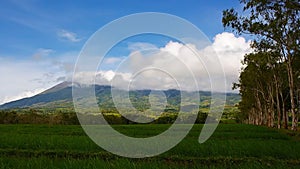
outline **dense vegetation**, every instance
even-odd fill
[[[71,125],[75,125],[79,124],[78,117],[76,116],[80,115],[82,119],[87,119],[84,124],[99,124],[99,121],[95,121],[94,119],[98,119],[99,114],[80,114],[76,115],[76,113],[72,111],[73,112],[56,111],[52,113],[48,113],[44,110],[32,109],[18,109],[16,110],[0,110],[0,124],[58,124]],[[178,118],[177,113],[164,112],[160,116],[156,118],[152,118],[147,116],[138,115],[133,113],[126,116],[126,117],[131,116],[130,119],[139,118],[148,118],[151,124],[172,124]],[[136,124],[136,122],[130,120],[126,118],[120,114],[116,111],[111,110],[107,110],[101,113],[109,124]],[[208,113],[198,112],[198,117],[196,120],[196,124],[201,124],[205,123],[206,119],[209,119]],[[229,111],[223,119],[224,121],[228,120],[233,119],[233,115]],[[183,116],[183,118],[189,118],[190,114],[185,115],[187,116]],[[214,121],[215,119],[210,118]]]
[[[253,39],[252,46],[253,52],[246,55],[243,61],[244,67],[240,75],[239,82],[234,85],[234,88],[239,88],[242,99],[239,105],[241,112],[239,119],[251,124],[262,125],[266,125],[270,127],[275,127],[276,122],[278,128],[287,128],[291,120],[291,130],[297,130],[298,124],[298,117],[300,110],[300,18],[300,4],[298,0],[275,0],[271,1],[251,0],[241,0],[240,2],[244,5],[243,14],[240,14],[233,9],[228,9],[223,12],[223,26],[230,27],[239,34],[253,35]]]

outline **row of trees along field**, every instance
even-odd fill
[[[77,114],[72,110],[70,109],[54,110],[36,109],[30,108],[23,108],[25,109],[20,109],[0,110],[0,124],[49,124],[76,125],[80,124],[78,120],[78,116],[80,116],[81,122],[83,124],[103,124],[103,121],[101,121],[99,114]],[[128,113],[126,117],[130,116],[130,119],[149,119],[146,121],[151,121],[150,124],[170,124],[174,123],[177,118],[178,113],[164,112],[157,118],[140,115],[133,113],[129,114]],[[102,114],[105,120],[110,124],[138,124],[124,117],[115,110],[102,110]],[[211,117],[206,113],[199,111],[195,123],[200,124],[204,124],[208,118],[211,121],[215,121],[215,119]],[[186,121],[194,122],[191,115],[187,114],[182,116],[178,120],[177,122]]]
[[[240,120],[245,121],[251,124],[262,125],[266,125],[272,127],[284,128],[288,128],[291,120],[291,130],[297,130],[298,124],[298,115],[300,111],[300,47],[299,43],[300,35],[300,2],[297,0],[241,0],[240,3],[244,5],[242,12],[238,12],[234,9],[228,9],[224,11],[222,20],[224,27],[228,27],[238,34],[252,35],[254,39],[251,45],[253,52],[245,56],[242,62],[244,66],[239,77],[239,82],[233,85],[233,88],[239,88],[242,99],[239,106],[242,113],[239,116]]]

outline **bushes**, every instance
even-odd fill
[[[79,124],[77,117],[75,113],[56,113],[46,114],[42,112],[36,111],[29,111],[27,112],[21,111],[21,113],[16,113],[18,112],[14,110],[10,111],[6,111],[0,111],[0,124]]]
[[[13,111],[9,112],[2,112],[1,110],[0,117],[0,123],[3,124],[14,124],[18,123],[18,117],[17,119],[18,115],[17,112]]]
[[[54,124],[71,125],[75,125],[80,124],[78,120],[77,116],[75,112],[69,112],[57,111],[54,113],[48,113],[44,111],[40,111],[35,109],[31,109],[27,110],[4,110],[0,111],[0,124]],[[174,123],[178,116],[176,115],[179,113],[174,113],[166,112],[161,114],[158,118],[154,119],[154,117],[149,117],[145,115],[138,115],[133,113],[129,113],[125,116],[130,118],[127,119],[117,112],[115,111],[104,111],[103,115],[108,124],[137,124],[135,122],[128,119],[139,119],[139,120],[144,119],[147,121],[152,121],[149,123],[156,124],[170,124]],[[82,124],[104,124],[103,121],[100,121],[100,116],[96,114],[80,114],[80,119]],[[208,118],[210,122],[211,121],[215,121],[206,113],[199,112],[195,123],[200,124],[205,123]],[[179,120],[179,122],[188,122],[193,123],[194,121],[192,115],[188,113],[182,116]]]
[[[177,114],[173,113],[163,113],[159,118],[154,121],[153,122],[153,123],[158,124],[170,124],[174,123],[177,117]]]

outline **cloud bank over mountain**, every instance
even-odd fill
[[[246,41],[243,37],[237,37],[230,33],[225,32],[215,36],[212,44],[202,49],[197,49],[196,44],[183,44],[172,41],[168,42],[165,46],[159,48],[152,44],[138,43],[127,46],[131,51],[128,57],[106,57],[103,64],[108,66],[112,63],[116,69],[106,70],[100,70],[96,73],[96,83],[104,85],[113,85],[125,88],[142,88],[166,89],[171,88],[180,88],[185,90],[194,89],[194,79],[198,83],[200,90],[210,90],[210,84],[209,77],[213,78],[215,83],[224,83],[222,79],[218,81],[218,77],[222,76],[219,71],[213,72],[214,68],[219,69],[217,62],[221,63],[224,70],[226,81],[226,90],[231,92],[231,86],[233,82],[237,82],[241,66],[241,61],[246,53],[250,52],[250,41]],[[3,103],[31,96],[62,81],[71,80],[72,72],[76,59],[77,54],[74,52],[51,59],[47,56],[37,57],[33,54],[33,59],[19,61],[6,57],[0,57],[0,71],[1,77],[0,100],[0,104]],[[95,76],[95,72],[83,72],[75,75],[74,79],[79,82],[90,84],[94,82],[86,77]],[[51,49],[47,49],[52,55],[56,55]],[[195,78],[190,75],[192,71]],[[211,71],[207,73],[208,68]]]
[[[94,76],[96,84],[100,84],[110,85],[124,89],[152,89],[163,90],[172,88],[186,90],[196,90],[195,82],[197,82],[199,90],[206,90],[210,91],[213,83],[215,87],[213,90],[220,91],[224,91],[222,84],[226,83],[226,91],[231,92],[232,83],[237,82],[241,65],[241,61],[246,53],[250,52],[250,42],[241,37],[237,37],[230,33],[224,32],[224,33],[216,35],[212,44],[199,50],[195,44],[183,44],[178,42],[170,41],[163,47],[159,48],[151,44],[142,43],[132,44],[130,45],[131,52],[128,57],[120,59],[112,58],[105,58],[104,64],[100,65],[100,69],[95,76],[95,72],[81,72],[76,75],[74,81],[85,84],[90,84],[94,83]],[[115,70],[101,70],[101,67],[111,63],[118,65]],[[114,62],[107,62],[112,60]]]

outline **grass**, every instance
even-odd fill
[[[203,125],[195,125],[186,138],[174,148],[167,152],[156,157],[141,159],[131,159],[116,156],[103,150],[90,140],[83,131],[80,126],[58,125],[0,125],[0,168],[20,168],[24,169],[35,168],[63,168],[67,169],[86,168],[157,168],[300,168],[300,142],[297,134],[292,134],[274,129],[258,126],[234,124],[221,124],[211,138],[206,142],[202,144],[198,144],[198,137]],[[171,125],[160,125],[118,125],[114,126],[115,129],[130,136],[139,137],[147,137],[155,135],[167,129]]]

